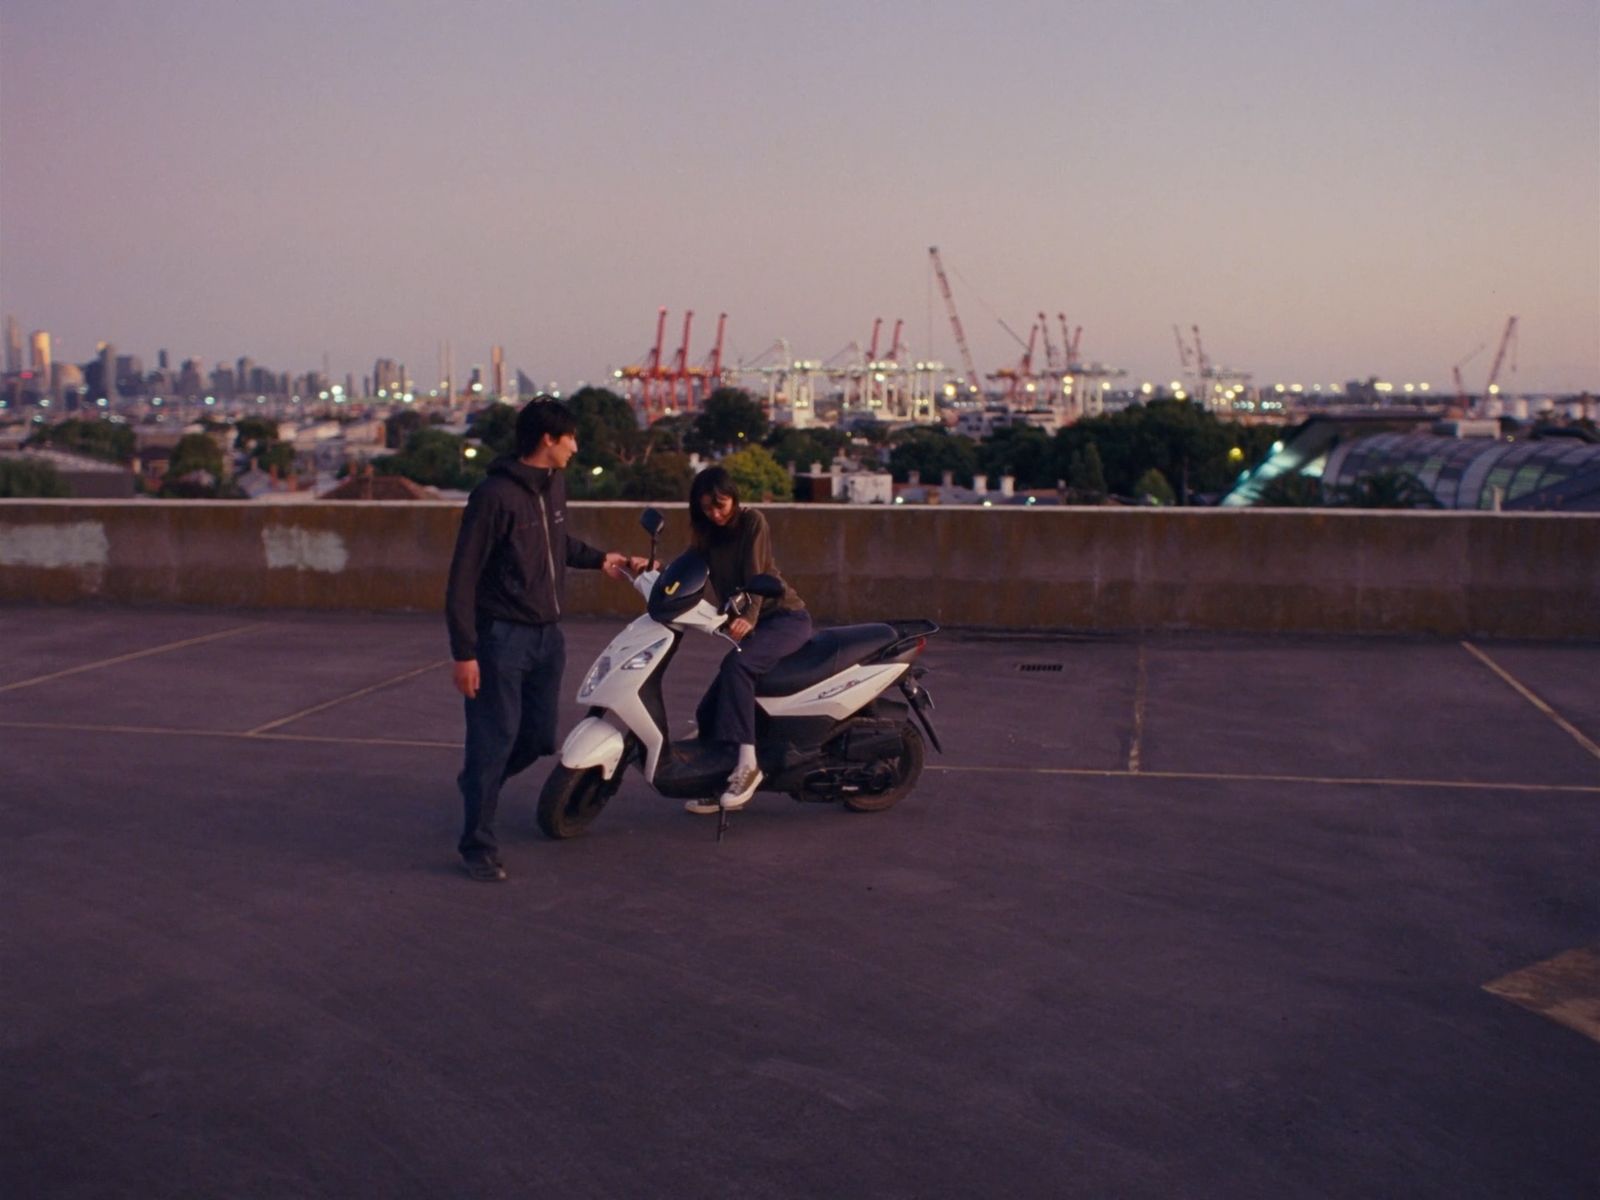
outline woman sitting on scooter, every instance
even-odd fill
[[[724,657],[717,676],[696,710],[700,738],[737,746],[738,760],[719,801],[691,801],[685,806],[690,812],[708,814],[745,807],[762,780],[755,749],[755,692],[757,679],[810,640],[813,630],[809,614],[797,593],[785,582],[781,598],[753,598],[750,607],[726,626],[725,633],[740,645]],[[692,482],[689,499],[693,546],[707,559],[713,603],[719,603],[742,589],[758,573],[778,577],[768,523],[762,512],[742,506],[733,480],[722,466],[711,466],[699,472]]]

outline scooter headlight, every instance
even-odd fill
[[[641,670],[646,668],[653,662],[660,651],[670,643],[671,638],[663,638],[650,646],[638,652],[623,663],[620,669],[628,671]]]
[[[580,699],[589,695],[610,672],[612,664],[608,655],[602,655],[594,664],[586,676],[579,690]]]

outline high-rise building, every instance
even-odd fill
[[[5,369],[8,374],[14,374],[23,370],[23,351],[20,327],[14,315],[7,315],[5,326],[6,347],[5,352]]]
[[[204,394],[206,385],[203,361],[197,358],[190,358],[183,361],[178,381],[178,392],[183,396],[192,398]]]
[[[506,396],[505,383],[505,369],[503,347],[496,345],[491,347],[491,363],[493,395],[498,399]]]
[[[35,330],[30,336],[31,361],[30,366],[38,379],[51,379],[51,341],[49,333],[43,330]]]
[[[114,345],[108,342],[100,342],[97,347],[98,375],[96,394],[91,399],[97,401],[104,398],[109,404],[119,399],[116,376],[116,367],[117,357]]]
[[[403,391],[403,369],[393,360],[385,358],[378,358],[375,363],[373,375],[373,389],[387,399],[390,393]]]
[[[164,372],[170,369],[169,357],[167,349],[160,349],[158,352],[158,366],[160,370]]]

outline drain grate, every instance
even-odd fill
[[[1064,664],[1057,662],[1024,662],[1016,664],[1019,672],[1030,673],[1061,672],[1064,668]]]

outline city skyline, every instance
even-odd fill
[[[980,13],[957,3],[787,9],[700,2],[664,13],[605,3],[537,11],[493,2],[457,12],[419,2],[224,10],[180,0],[152,15],[105,2],[18,0],[0,23],[0,310],[53,335],[57,360],[84,362],[104,340],[128,352],[228,363],[239,357],[340,379],[392,357],[420,382],[436,374],[439,344],[451,343],[458,383],[497,346],[540,384],[600,383],[651,348],[658,306],[670,309],[665,352],[676,350],[685,309],[696,311],[691,360],[709,353],[718,313],[729,313],[726,361],[753,360],[783,336],[795,355],[823,359],[903,318],[911,355],[961,363],[925,254],[939,244],[980,371],[1012,366],[1038,311],[1084,326],[1083,356],[1127,369],[1131,382],[1179,377],[1171,326],[1201,326],[1211,360],[1272,382],[1336,383],[1369,376],[1449,387],[1452,366],[1478,391],[1508,316],[1519,316],[1517,371],[1500,381],[1511,392],[1575,392],[1600,385],[1600,10],[1593,1],[1339,6],[1338,11],[1262,12],[1242,3],[1053,6],[1018,2]]]

